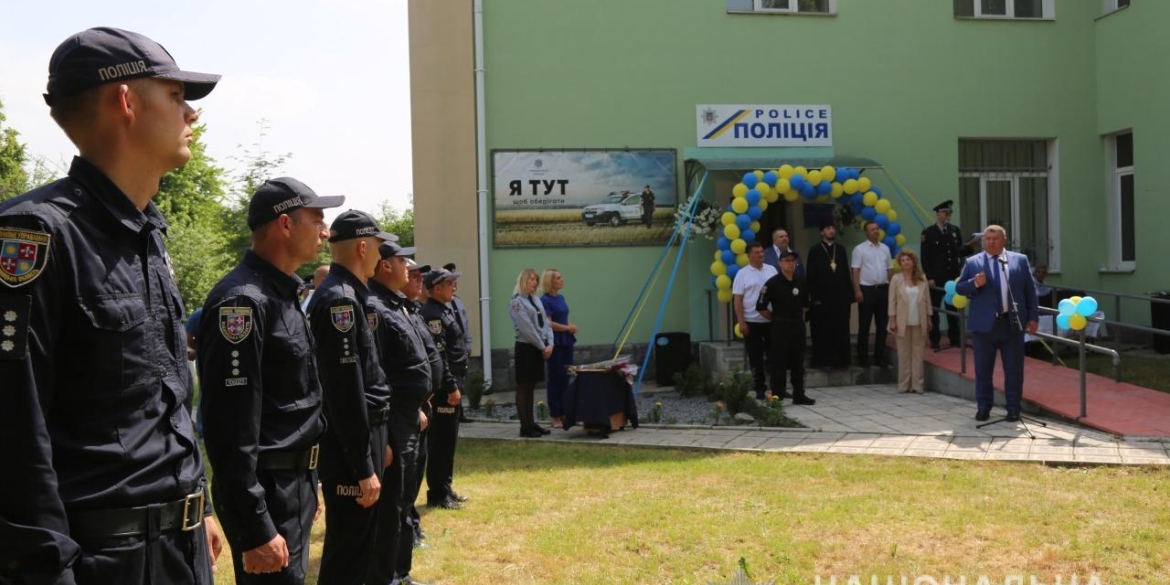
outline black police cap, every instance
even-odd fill
[[[438,284],[445,281],[453,281],[461,276],[461,272],[453,272],[442,268],[428,271],[423,277],[424,285],[427,289],[431,289]]]
[[[789,250],[788,251],[784,251],[779,254],[778,260],[783,260],[787,258],[797,259],[798,255],[795,251]]]
[[[344,203],[345,196],[319,196],[309,187],[297,180],[290,177],[282,177],[267,181],[258,188],[249,203],[247,222],[249,228],[253,230],[288,213],[300,208],[321,209],[338,207]]]
[[[59,45],[50,59],[48,84],[44,97],[47,104],[52,105],[56,99],[102,84],[149,77],[178,81],[184,83],[186,101],[198,100],[208,95],[222,76],[215,74],[199,73],[180,70],[171,55],[158,43],[140,34],[115,28],[100,27],[90,29],[74,34]]]
[[[420,265],[416,263],[413,259],[407,259],[408,271],[418,271],[424,275],[431,270],[431,266],[427,264]]]
[[[385,241],[379,247],[379,254],[382,259],[388,259],[397,256],[402,257],[414,255],[418,250],[414,247],[406,247],[400,246],[396,241]]]
[[[399,240],[395,235],[382,231],[373,217],[367,213],[356,210],[349,210],[344,212],[336,218],[330,228],[330,236],[329,241],[334,243],[364,237],[374,237],[384,241],[395,242]]]
[[[952,212],[953,200],[947,200],[939,204],[932,209],[937,212]]]
[[[457,268],[455,263],[448,263],[443,265],[443,268],[447,270],[452,272],[456,271]]]

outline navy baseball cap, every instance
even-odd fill
[[[182,82],[185,87],[185,100],[192,101],[206,97],[214,88],[222,76],[215,74],[199,73],[180,70],[171,55],[158,43],[140,34],[115,28],[100,27],[89,29],[73,35],[59,45],[50,59],[48,84],[44,99],[51,107],[55,99],[103,84],[141,78],[151,77]]]
[[[388,259],[397,256],[407,256],[414,255],[417,250],[415,247],[402,247],[395,241],[385,241],[379,247],[379,254],[382,259]]]
[[[256,190],[249,204],[247,219],[248,227],[253,230],[288,213],[300,208],[321,209],[338,207],[344,203],[345,196],[319,196],[310,188],[301,182],[290,177],[282,177],[267,181]]]
[[[461,272],[455,272],[449,271],[443,268],[434,269],[424,274],[423,279],[424,285],[427,289],[431,289],[438,284],[445,281],[453,281],[461,276]]]
[[[789,250],[780,253],[777,260],[783,260],[787,258],[797,259],[798,255],[795,251]]]
[[[334,243],[354,239],[366,237],[374,237],[387,242],[398,242],[398,237],[392,234],[382,231],[373,217],[367,213],[356,210],[349,210],[344,212],[335,219],[330,228],[330,236],[329,241]]]
[[[415,271],[421,272],[424,275],[430,271],[431,267],[425,264],[421,265],[417,264],[414,260],[408,258],[407,261],[408,267],[408,271],[414,272]]]

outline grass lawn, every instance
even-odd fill
[[[754,581],[782,584],[845,583],[856,574],[867,585],[875,575],[882,584],[924,576],[974,584],[983,576],[1002,584],[1007,576],[1032,576],[1047,585],[1079,575],[1081,585],[1095,575],[1102,585],[1170,583],[1170,505],[1170,469],[1141,467],[1054,468],[1036,464],[805,454],[706,452],[597,446],[464,440],[457,458],[456,489],[472,498],[463,511],[423,511],[430,550],[416,552],[414,575],[423,581],[450,584],[534,583],[539,584],[700,584],[729,582],[742,556]],[[319,522],[315,532],[309,582],[315,584],[323,530]],[[220,559],[217,583],[233,583],[230,557]]]
[[[1170,358],[1162,358],[1122,353],[1122,380],[1128,383],[1170,393]],[[1086,371],[1112,379],[1115,372],[1111,356],[1089,353],[1086,357]],[[1064,357],[1066,364],[1074,369],[1078,368],[1077,356],[1073,355],[1071,359]]]

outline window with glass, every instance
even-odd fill
[[[954,17],[965,18],[1010,19],[1055,19],[1055,0],[953,0]],[[1119,2],[1124,0],[1106,0]]]
[[[1110,207],[1112,243],[1111,250],[1112,268],[1123,270],[1133,270],[1136,262],[1136,245],[1135,222],[1136,213],[1135,198],[1134,157],[1133,136],[1132,132],[1124,132],[1107,137],[1107,151],[1109,155],[1109,166],[1111,170],[1110,191]]]
[[[959,200],[960,226],[966,237],[980,232],[988,225],[1000,225],[1007,231],[1009,248],[1027,255],[1033,264],[1053,265],[1054,243],[1050,233],[1049,156],[1050,142],[1045,140],[985,140],[963,139],[959,141]]]
[[[836,0],[753,0],[755,11],[760,12],[795,13],[807,13],[836,14]]]
[[[1103,0],[1103,13],[1107,14],[1127,7],[1130,5],[1130,0]]]

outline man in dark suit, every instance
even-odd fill
[[[764,248],[765,255],[764,260],[764,264],[777,269],[779,258],[783,253],[788,252],[795,254],[796,262],[796,278],[803,280],[805,278],[804,267],[800,254],[790,246],[790,236],[785,228],[776,228],[772,234],[772,245]]]
[[[983,232],[984,253],[976,254],[968,258],[957,283],[956,291],[970,298],[968,324],[974,343],[976,379],[977,421],[987,421],[993,402],[992,380],[996,351],[1000,351],[1005,377],[1006,421],[1019,421],[1023,386],[1024,350],[1024,332],[1035,334],[1038,324],[1038,302],[1035,284],[1027,257],[1022,254],[1005,251],[1006,231],[998,225],[989,225]]]

